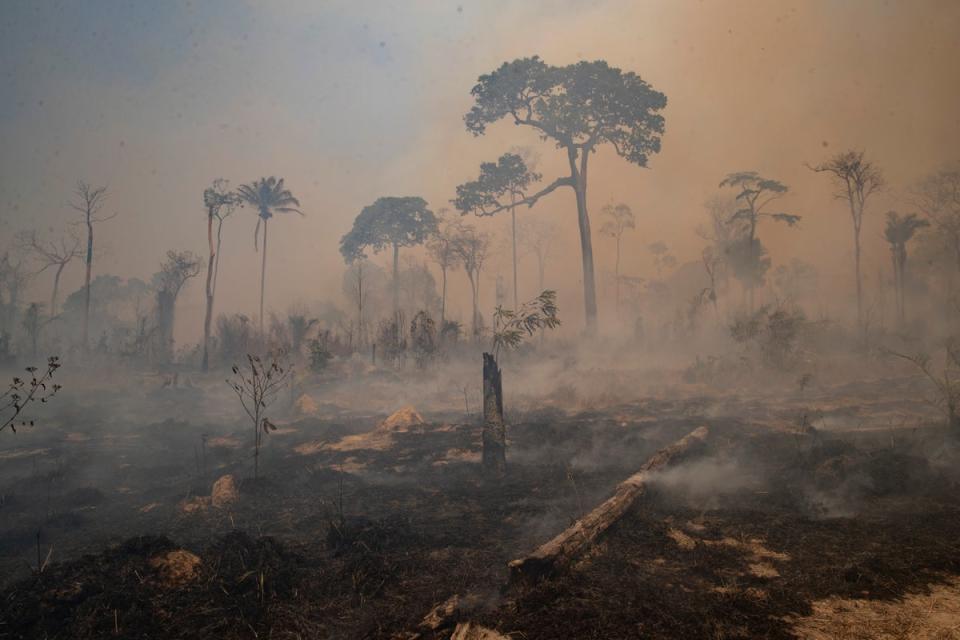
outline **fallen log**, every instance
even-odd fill
[[[624,515],[638,498],[645,492],[647,483],[656,472],[703,444],[709,432],[707,427],[701,426],[683,438],[658,452],[643,465],[639,471],[618,485],[613,496],[551,540],[537,548],[531,555],[509,562],[511,584],[543,577],[572,562],[612,525]]]

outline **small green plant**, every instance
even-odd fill
[[[545,290],[536,298],[520,306],[518,310],[505,309],[501,306],[496,307],[493,318],[494,320],[492,350],[495,359],[498,355],[501,349],[517,349],[523,342],[524,338],[534,335],[537,331],[556,328],[561,324],[556,303],[556,292],[552,290]]]
[[[259,478],[259,456],[263,435],[278,429],[265,415],[267,410],[286,383],[291,371],[290,367],[285,364],[285,352],[278,352],[268,355],[264,361],[258,356],[247,354],[247,367],[233,365],[232,369],[234,376],[226,381],[238,397],[245,412],[251,420],[254,428],[254,479]]]
[[[25,368],[29,378],[19,377],[13,377],[6,391],[0,395],[0,432],[8,428],[15,434],[17,426],[34,426],[34,420],[22,418],[23,411],[31,404],[38,401],[44,405],[61,390],[61,385],[52,383],[52,379],[56,371],[61,365],[58,357],[52,356],[48,358],[46,370],[42,372],[35,366]]]

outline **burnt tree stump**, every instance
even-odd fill
[[[482,435],[482,465],[485,474],[500,477],[506,472],[506,427],[503,416],[502,373],[493,355],[489,353],[483,353],[483,415],[484,421]]]

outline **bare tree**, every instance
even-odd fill
[[[848,203],[854,234],[854,251],[858,328],[864,331],[864,318],[861,267],[861,230],[867,203],[871,195],[883,187],[884,179],[879,168],[865,158],[864,152],[849,150],[837,154],[821,164],[811,167],[812,171],[829,173],[837,187],[835,198],[844,200]]]
[[[620,271],[621,239],[626,230],[635,229],[635,222],[634,215],[630,207],[623,203],[615,205],[609,204],[603,207],[601,211],[604,221],[600,229],[600,233],[614,238],[616,243],[615,264],[615,308],[618,315],[620,308]]]
[[[18,239],[22,247],[31,254],[39,262],[40,267],[36,274],[38,275],[50,269],[54,269],[54,277],[49,309],[50,318],[56,316],[60,279],[66,267],[75,259],[84,256],[80,246],[80,239],[73,234],[56,240],[44,241],[35,230],[18,234]]]
[[[471,286],[472,298],[472,329],[474,337],[478,337],[482,323],[479,311],[479,290],[481,273],[485,262],[489,255],[491,247],[490,235],[479,231],[470,224],[457,223],[455,234],[455,249],[463,266]]]
[[[455,226],[451,221],[444,218],[445,210],[441,208],[437,232],[427,241],[427,251],[432,260],[437,264],[441,271],[442,280],[441,301],[441,328],[446,320],[445,314],[447,293],[447,278],[449,271],[460,265],[460,257],[456,249]]]
[[[84,285],[85,289],[84,312],[82,327],[82,347],[85,353],[89,347],[90,288],[94,251],[94,225],[115,218],[117,213],[104,217],[99,216],[107,198],[107,190],[105,186],[95,187],[83,181],[79,181],[75,190],[75,198],[67,204],[81,215],[80,224],[84,225],[87,233],[85,259],[86,268]]]
[[[532,218],[528,218],[519,224],[518,233],[519,243],[535,256],[538,266],[538,289],[542,291],[545,286],[545,268],[554,245],[559,235],[559,229],[555,222]]]

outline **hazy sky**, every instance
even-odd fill
[[[307,217],[287,216],[271,222],[268,304],[283,311],[291,302],[339,298],[343,265],[336,246],[360,209],[382,195],[423,195],[435,209],[448,205],[456,184],[473,177],[480,161],[494,159],[514,144],[537,147],[546,179],[552,180],[560,169],[555,148],[505,122],[480,139],[468,134],[462,124],[476,77],[515,57],[539,54],[551,65],[598,58],[640,75],[668,97],[663,151],[642,170],[603,150],[594,160],[588,197],[595,223],[603,203],[625,201],[638,215],[638,231],[625,240],[624,272],[648,277],[652,270],[646,244],[664,239],[682,259],[696,259],[703,243],[694,230],[704,219],[702,204],[727,172],[751,168],[788,183],[794,190],[782,208],[805,217],[799,229],[762,229],[776,264],[797,255],[825,262],[839,293],[850,293],[850,223],[825,179],[802,167],[846,147],[864,149],[885,169],[892,188],[876,203],[864,231],[869,274],[887,263],[881,239],[882,214],[892,206],[907,207],[902,192],[925,173],[960,156],[960,3],[952,1],[523,1],[242,1],[154,2],[7,0],[0,15],[0,217],[4,242],[18,229],[35,228],[61,234],[75,215],[65,205],[78,178],[110,187],[107,212],[119,215],[98,230],[103,253],[94,271],[150,278],[167,249],[206,249],[202,190],[217,176],[238,183],[269,175],[282,176],[302,204]],[[227,224],[220,290],[223,310],[256,310],[259,257],[253,251],[254,214],[246,209]],[[573,193],[562,189],[540,203],[533,215],[553,216],[567,231],[565,254],[577,255]],[[580,316],[579,259],[563,258],[550,271],[571,316]],[[199,278],[183,293],[178,334],[195,340],[203,297]],[[596,237],[598,273],[611,269],[609,241]],[[68,292],[82,283],[79,262],[65,279]],[[33,296],[45,300],[49,285],[44,275]],[[503,219],[480,223],[500,232]]]

